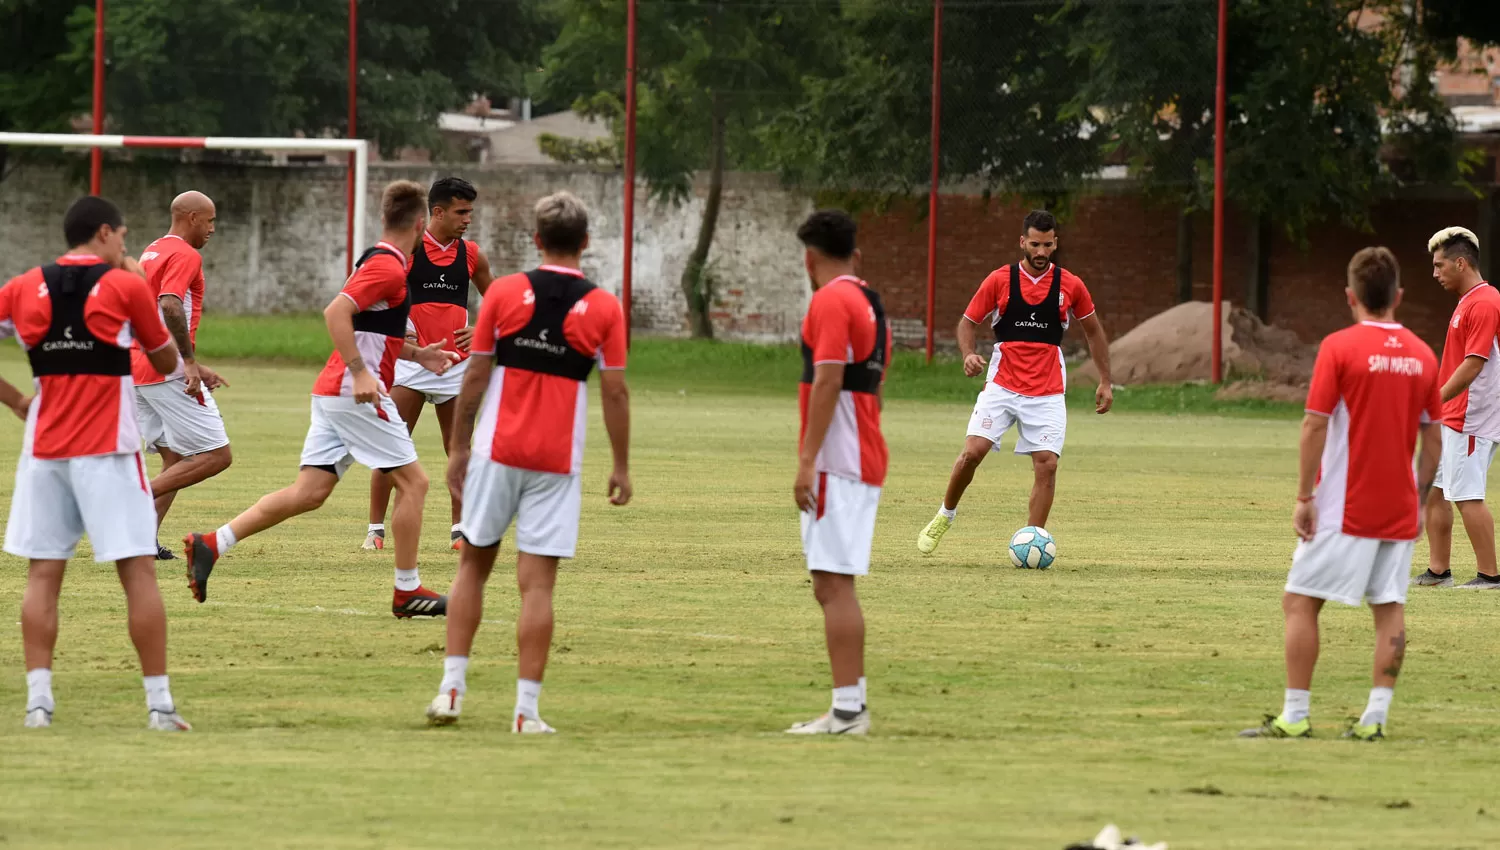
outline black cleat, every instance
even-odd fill
[[[158,550],[156,556],[156,561],[168,561],[178,559],[174,552],[158,543]]]
[[[184,538],[185,556],[189,563],[187,574],[190,589],[195,599],[200,603],[206,601],[206,586],[208,579],[219,556],[214,543],[201,534],[193,533]]]

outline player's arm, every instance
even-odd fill
[[[623,369],[601,369],[599,373],[603,419],[611,445],[613,460],[613,470],[609,484],[610,501],[617,506],[627,505],[633,493],[629,475],[629,439],[630,429],[629,392]]]
[[[14,412],[17,417],[24,421],[27,419],[29,408],[33,398],[26,395],[3,378],[0,378],[0,404],[3,404]]]
[[[1096,413],[1101,414],[1109,412],[1113,401],[1110,362],[1109,341],[1105,330],[1096,313],[1091,313],[1079,320],[1080,327],[1085,336],[1092,360],[1099,375],[1099,386],[1096,392]]]
[[[6,339],[16,335],[12,310],[14,297],[18,288],[23,285],[19,277],[7,282],[0,290],[0,339]],[[25,395],[17,388],[0,378],[0,403],[8,407],[20,418],[25,421],[32,398]]]
[[[1470,354],[1465,358],[1441,389],[1441,397],[1444,402],[1449,401],[1466,391],[1483,369],[1487,362],[1485,357]]]
[[[493,281],[493,276],[487,255],[475,244],[474,249],[475,262],[470,276],[471,281],[482,297],[488,290]],[[473,327],[466,327],[456,331],[454,335],[454,345],[461,351],[466,351],[470,348]]]
[[[1302,425],[1299,452],[1297,507],[1294,517],[1294,529],[1301,540],[1307,541],[1312,540],[1317,523],[1317,513],[1313,497],[1329,427],[1329,417],[1309,410],[1305,416]]]
[[[335,349],[352,375],[355,403],[376,403],[379,396],[379,381],[364,361],[358,349],[352,318],[361,310],[353,298],[344,292],[339,292],[325,309],[324,314],[326,328]]]
[[[414,362],[426,369],[440,375],[444,374],[450,367],[460,359],[456,353],[443,351],[443,345],[441,341],[425,346],[418,346],[412,337],[408,335],[403,343],[403,347],[399,355],[400,359]]]
[[[201,377],[195,358],[186,312],[182,299],[174,294],[163,294],[158,298],[163,322],[182,358],[187,394],[196,395],[201,389]]]
[[[960,318],[956,330],[955,335],[960,352],[964,371],[967,377],[974,377],[980,375],[984,370],[987,364],[984,358],[976,352],[977,342],[976,334],[979,324],[965,315]]]
[[[1421,424],[1420,434],[1421,440],[1417,476],[1419,505],[1425,505],[1429,493],[1434,484],[1436,472],[1441,458],[1441,424],[1435,420]]]
[[[452,497],[461,499],[471,454],[471,444],[476,420],[495,364],[491,356],[474,356],[470,360],[463,377],[459,395],[457,396],[448,449],[447,483]]]
[[[845,366],[844,362],[828,362],[815,365],[808,408],[807,423],[799,456],[798,472],[794,485],[794,495],[800,510],[816,511],[817,501],[815,466],[833,417],[843,385]]]

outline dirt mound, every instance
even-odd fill
[[[1124,385],[1211,380],[1212,303],[1188,301],[1151,318],[1110,344],[1113,382]],[[1256,378],[1255,383],[1306,388],[1318,348],[1302,343],[1293,332],[1264,324],[1253,314],[1225,303],[1223,319],[1224,358],[1226,374],[1239,378]],[[1097,382],[1097,373],[1090,361],[1073,372],[1080,381]]]

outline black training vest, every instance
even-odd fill
[[[112,266],[103,263],[97,265],[77,266],[48,265],[41,270],[52,308],[51,322],[47,334],[39,343],[27,351],[34,376],[81,375],[125,376],[131,374],[130,350],[96,337],[88,328],[85,321],[85,304],[92,291]]]
[[[461,237],[457,239],[456,259],[451,265],[437,266],[426,256],[425,237],[418,242],[414,251],[412,265],[407,274],[408,302],[412,304],[433,303],[449,304],[467,308],[468,294],[470,282],[466,241]]]
[[[529,323],[517,332],[500,338],[497,342],[495,361],[497,365],[568,378],[581,382],[587,380],[597,362],[594,355],[578,351],[569,344],[564,334],[564,323],[571,310],[596,286],[585,278],[541,269],[525,273],[535,297],[533,315]]]
[[[379,334],[389,337],[405,338],[411,301],[409,293],[407,298],[399,305],[391,306],[381,310],[366,310],[353,315],[353,330]],[[376,254],[385,254],[394,257],[404,265],[406,260],[398,253],[378,246],[369,249],[363,253],[356,264],[356,270]]]
[[[859,286],[859,291],[867,299],[874,314],[876,327],[876,339],[870,355],[862,361],[846,364],[841,390],[858,393],[875,394],[879,391],[887,363],[887,344],[889,339],[887,321],[879,295],[867,286]],[[804,339],[802,343],[803,369],[801,383],[810,384],[814,381],[815,369],[812,347]]]
[[[1022,271],[1018,263],[1011,268],[1011,279],[1007,307],[994,326],[995,341],[1002,343],[1016,341],[1042,343],[1061,347],[1064,335],[1063,318],[1060,301],[1061,297],[1061,267],[1054,264],[1051,284],[1041,304],[1029,304],[1022,295],[1021,281]]]

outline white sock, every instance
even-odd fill
[[[469,659],[467,656],[449,656],[444,657],[444,673],[440,688],[440,693],[447,694],[452,690],[456,689],[460,696],[466,693],[466,671]]]
[[[858,681],[860,701],[862,705],[868,705],[867,687],[867,681],[866,677],[861,676]]]
[[[451,533],[462,533],[462,528],[461,523],[454,523],[451,528]]]
[[[542,682],[524,679],[517,679],[517,695],[514,713],[534,720],[538,719],[538,702],[542,686]]]
[[[1310,690],[1289,689],[1285,690],[1284,704],[1281,718],[1287,722],[1294,723],[1307,718],[1310,714]]]
[[[227,553],[239,541],[227,523],[216,532],[217,538],[216,542],[218,554],[221,557]]]
[[[175,711],[175,706],[169,688],[167,674],[158,676],[146,676],[143,680],[146,693],[148,710],[164,711],[168,712]]]
[[[1366,709],[1360,719],[1360,725],[1386,724],[1388,713],[1395,691],[1390,687],[1375,687],[1371,690]]]
[[[370,523],[368,526],[368,532],[384,531],[384,527],[383,523]]]
[[[858,684],[833,688],[833,698],[832,707],[836,710],[855,713],[859,712],[863,707],[861,688]]]
[[[413,591],[417,589],[421,586],[418,569],[404,570],[396,567],[395,572],[395,588],[399,591]]]
[[[28,711],[40,707],[50,712],[54,710],[55,703],[52,691],[52,671],[48,668],[38,668],[27,671],[26,676],[28,694],[26,706]]]
[[[944,503],[940,508],[940,513],[945,517],[951,521],[956,518],[956,508],[950,509]]]

